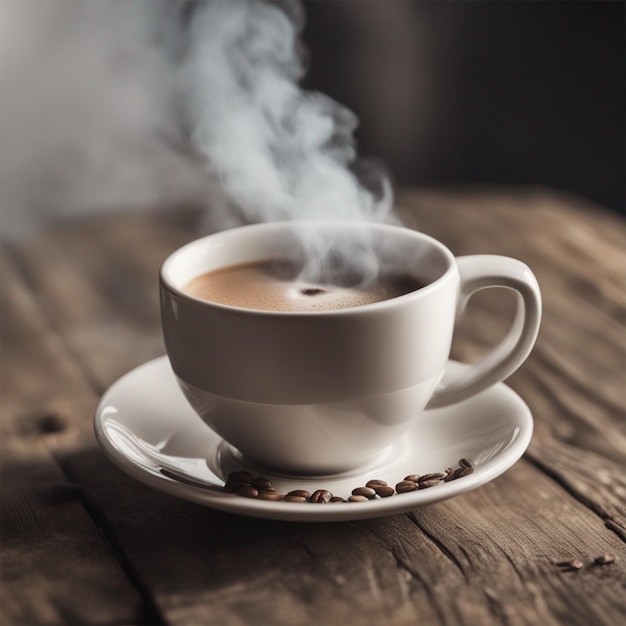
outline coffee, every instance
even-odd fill
[[[293,265],[286,262],[270,261],[264,261],[231,266],[199,275],[186,284],[183,289],[188,294],[198,298],[221,304],[248,309],[283,312],[311,312],[344,309],[383,301],[412,292],[423,286],[420,281],[409,275],[388,275],[369,286],[352,286],[306,283],[298,280],[297,272]]]

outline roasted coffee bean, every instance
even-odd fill
[[[372,499],[376,497],[376,492],[374,488],[368,487],[359,487],[352,490],[351,494],[357,496],[357,495],[366,497],[368,499]]]
[[[260,476],[255,478],[251,481],[251,485],[256,488],[260,490],[273,491],[274,489],[271,482],[266,478]]]
[[[469,475],[473,473],[474,469],[470,467],[460,467],[455,470],[454,475],[455,479],[463,477]]]
[[[448,470],[444,479],[443,478],[444,482],[449,482],[453,480],[457,477],[456,474],[456,470],[451,468],[447,468],[451,471],[448,472]]]
[[[245,497],[254,498],[258,497],[259,493],[258,490],[251,486],[242,486],[237,489],[236,492],[237,495]]]
[[[394,487],[388,485],[383,479],[370,479],[364,487],[356,487],[348,500],[338,496],[333,496],[331,492],[325,489],[318,489],[312,494],[303,489],[293,490],[286,494],[277,493],[270,480],[262,476],[253,477],[249,472],[243,471],[231,472],[228,476],[224,489],[242,496],[267,500],[284,500],[288,502],[334,503],[339,502],[363,502],[379,497],[389,497],[397,493],[407,493],[420,489],[429,488],[471,474],[474,470],[475,464],[472,459],[465,457],[459,460],[459,466],[455,468],[448,467],[442,472],[434,472],[421,475],[415,474],[408,475]],[[580,569],[583,565],[579,560],[575,559],[557,564],[561,568],[572,570]],[[601,555],[593,561],[599,565],[614,562],[614,557],[610,555]]]
[[[309,501],[313,503],[328,503],[334,495],[330,491],[323,489],[316,490],[310,497]]]
[[[439,481],[443,480],[447,475],[444,473],[428,473],[420,476],[417,482],[420,484],[434,480]]]
[[[377,495],[381,497],[388,497],[394,495],[395,491],[393,487],[386,485],[382,485],[374,487],[374,489]]]
[[[291,491],[287,493],[287,496],[302,497],[306,499],[307,499],[311,496],[310,492],[307,491],[302,489],[297,489]]]
[[[294,502],[303,503],[308,501],[308,498],[301,496],[295,495],[291,495],[287,494],[286,496],[285,494],[284,500],[288,502]]]
[[[580,560],[576,559],[571,559],[571,560],[559,562],[555,564],[564,571],[576,571],[581,569],[585,566]]]
[[[428,480],[423,480],[418,483],[418,487],[419,489],[423,489],[435,486],[440,484],[444,481],[441,479],[432,479]]]
[[[365,502],[370,501],[368,500],[370,499],[365,496],[361,495],[351,495],[348,499],[349,502]]]
[[[371,479],[373,480],[369,480],[366,484],[366,487],[376,489],[376,487],[385,486],[387,486],[387,482],[383,480],[375,479]]]
[[[612,563],[615,561],[615,556],[611,554],[604,554],[594,558],[594,564],[599,565],[604,565]]]
[[[251,474],[245,471],[235,471],[228,474],[228,481],[238,482],[242,482],[247,484],[251,484],[253,477]]]
[[[223,488],[227,491],[236,491],[241,487],[249,487],[252,480],[249,474],[246,477],[245,472],[233,472],[234,476],[229,475]]]
[[[475,464],[473,460],[469,458],[461,458],[458,463],[461,468],[469,468],[473,470],[475,468]]]
[[[236,492],[239,488],[246,487],[250,486],[250,483],[238,481],[227,481],[224,487],[226,491],[232,492]]]
[[[250,485],[252,481],[252,476],[247,472],[241,471],[230,472],[227,478],[225,485],[225,490],[231,492],[236,492],[239,488]]]
[[[274,501],[282,500],[286,496],[275,491],[275,490],[271,491],[267,490],[260,490],[258,494],[258,499]]]
[[[418,489],[418,486],[416,482],[409,480],[405,480],[400,482],[396,485],[395,489],[397,493],[406,493],[414,491]]]

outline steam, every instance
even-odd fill
[[[304,74],[299,37],[303,19],[301,5],[294,3],[290,6],[295,13],[289,14],[274,4],[252,0],[237,0],[226,2],[216,0],[202,6],[191,23],[191,49],[184,71],[183,92],[190,94],[188,113],[191,120],[193,143],[218,172],[221,180],[237,203],[252,218],[266,220],[289,217],[308,219],[334,217],[382,220],[388,215],[391,205],[391,191],[387,180],[380,179],[379,197],[362,185],[350,167],[356,160],[353,133],[357,125],[356,117],[347,109],[323,94],[303,91],[297,84]]]
[[[383,221],[389,219],[392,203],[391,185],[381,171],[357,158],[353,134],[358,122],[353,113],[323,94],[303,91],[298,84],[305,71],[299,33],[304,23],[302,6],[295,2],[279,4],[252,0],[214,1],[201,5],[191,20],[189,53],[182,74],[182,92],[189,94],[187,113],[194,145],[217,173],[224,187],[249,220],[256,221],[297,218],[307,220],[333,219]],[[358,256],[360,266],[368,268],[369,279],[375,278],[370,243],[354,234],[351,242],[329,240],[332,233],[313,228],[307,242],[309,260],[304,270],[306,280],[321,280]],[[338,248],[343,248],[344,263],[339,260]],[[328,248],[336,249],[331,261]]]
[[[320,220],[325,219],[391,221],[392,187],[380,167],[358,158],[354,137],[357,119],[350,111],[323,94],[305,91],[298,85],[305,73],[305,56],[301,38],[304,22],[304,6],[294,0],[185,0],[71,1],[5,0],[3,7],[1,87],[3,104],[1,180],[4,230],[23,231],[42,222],[42,216],[67,217],[89,210],[135,206],[194,204],[206,208],[213,228],[226,228],[240,223],[283,219]],[[307,240],[308,256],[317,260],[307,267],[307,280],[320,279],[344,265],[371,266],[371,243],[359,238],[348,249],[346,241],[332,241],[330,233],[311,228],[318,234]],[[326,268],[320,275],[321,259],[326,259]]]

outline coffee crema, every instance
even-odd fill
[[[246,309],[279,312],[312,312],[345,309],[379,302],[410,293],[425,285],[417,279],[407,274],[386,275],[371,285],[364,287],[306,283],[298,280],[295,267],[287,262],[269,260],[230,266],[202,274],[194,278],[183,287],[183,291],[189,295],[215,303]]]

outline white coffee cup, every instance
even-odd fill
[[[312,227],[308,222],[270,222],[223,231],[191,242],[173,253],[162,265],[160,276],[163,332],[170,363],[184,394],[200,417],[251,464],[293,474],[329,474],[362,467],[389,453],[389,449],[426,409],[463,401],[509,376],[525,361],[535,342],[541,318],[541,295],[535,276],[524,263],[507,257],[488,255],[455,257],[443,244],[428,236],[404,227],[358,222],[326,222],[324,226],[334,232],[363,232],[375,243],[378,251],[400,271],[421,277],[427,286],[399,297],[357,307],[317,312],[262,311],[223,305],[194,297],[184,292],[182,287],[199,274],[239,264],[292,257],[302,235]],[[477,363],[467,366],[459,378],[452,380],[446,374],[455,321],[472,293],[487,287],[506,287],[518,292],[516,315],[508,335]]]

